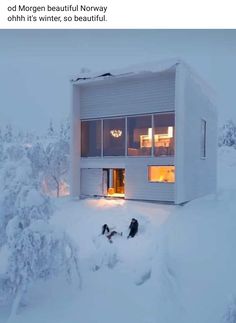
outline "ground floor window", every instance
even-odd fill
[[[175,166],[148,166],[148,178],[149,182],[172,183],[176,182],[175,181]]]

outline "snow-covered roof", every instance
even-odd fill
[[[163,72],[172,68],[176,66],[181,61],[178,59],[169,59],[169,60],[154,62],[145,63],[145,64],[134,65],[122,68],[111,70],[106,70],[93,72],[83,73],[79,75],[76,75],[72,81],[74,83],[89,82],[93,82],[102,80],[106,79],[110,77],[115,77],[117,78],[124,77],[141,74],[146,73],[150,73]]]
[[[177,65],[180,65],[188,74],[200,87],[205,95],[207,95],[211,101],[215,102],[215,93],[208,83],[203,79],[198,74],[193,68],[182,59],[177,57],[165,60],[145,63],[145,64],[134,65],[118,69],[112,70],[106,70],[94,72],[82,73],[79,75],[77,75],[71,80],[73,84],[80,84],[95,83],[103,80],[116,79],[135,76],[141,76],[145,74],[160,73],[167,72],[171,70],[176,68]]]

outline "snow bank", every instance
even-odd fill
[[[66,199],[56,200],[56,214],[50,222],[54,228],[63,229],[75,242],[78,248],[83,289],[79,290],[72,286],[66,285],[62,279],[40,284],[32,290],[28,298],[28,306],[19,313],[13,323],[40,323],[63,322],[74,323],[82,322],[91,323],[125,322],[134,323],[171,323],[175,322],[188,323],[222,323],[222,319],[235,310],[228,303],[236,293],[236,282],[235,278],[236,266],[235,253],[236,237],[235,172],[235,150],[221,149],[219,153],[219,191],[217,195],[194,200],[182,207],[176,206],[118,200],[95,199],[78,201],[77,202]],[[119,232],[123,232],[123,236],[114,237],[113,243],[109,243],[106,237],[101,235],[101,229],[104,222]],[[139,221],[139,232],[135,238],[127,240],[128,226],[133,217]]]
[[[3,248],[0,248],[0,276],[6,273],[8,266],[8,261],[10,253],[8,248],[5,244],[4,246],[1,247]]]
[[[235,173],[236,167],[236,150],[232,147],[222,146],[218,151],[218,179],[219,189],[221,190],[236,189],[236,177]]]

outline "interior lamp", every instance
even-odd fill
[[[114,129],[110,131],[111,135],[115,138],[119,138],[122,134],[122,130],[118,129]]]

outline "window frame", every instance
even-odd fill
[[[103,153],[103,140],[102,135],[103,123],[103,119],[99,118],[96,118],[92,119],[81,119],[80,122],[80,154],[80,158],[101,158]],[[101,132],[100,133],[100,154],[99,154],[95,156],[82,156],[82,123],[85,122],[95,122],[99,121],[100,123]]]
[[[111,158],[109,157],[115,158],[115,157],[119,158],[123,158],[126,157],[126,150],[125,152],[126,146],[126,116],[120,116],[116,117],[110,117],[102,118],[102,146],[102,157],[107,158],[105,157]],[[104,125],[105,121],[112,120],[116,120],[118,119],[124,119],[124,154],[122,155],[112,155],[104,154]]]
[[[154,157],[153,152],[153,117],[154,113],[145,114],[138,114],[125,116],[126,120],[126,152],[125,157],[132,158],[147,158]],[[128,125],[128,118],[134,118],[136,117],[150,117],[151,119],[152,136],[151,140],[152,142],[152,146],[150,148],[150,154],[146,155],[136,155],[138,156],[133,155],[129,155],[128,152],[129,147],[128,142],[128,132],[129,134]]]
[[[148,113],[136,114],[126,115],[112,116],[89,118],[80,119],[80,123],[84,122],[95,121],[100,121],[101,125],[101,154],[100,154],[96,156],[82,156],[82,150],[81,148],[80,158],[136,158],[154,158],[160,160],[162,159],[160,158],[174,158],[175,154],[175,134],[174,137],[174,155],[161,155],[159,156],[155,155],[155,151],[154,134],[155,130],[154,119],[155,116],[166,114],[172,114],[175,116],[175,111],[171,111],[154,112]],[[136,156],[128,155],[128,118],[131,117],[149,117],[147,116],[151,117],[152,139],[152,144],[151,148],[150,155],[138,155]],[[125,136],[124,141],[125,139],[125,154],[123,155],[104,155],[104,121],[110,119],[125,119],[125,127],[124,132]],[[83,137],[82,136],[82,126],[81,128],[80,137]],[[175,130],[175,125],[174,127],[174,132]],[[81,138],[80,139],[81,142]]]
[[[207,158],[207,121],[205,119],[201,118],[200,129],[200,158],[204,160],[205,159]]]
[[[155,113],[153,115],[153,132],[152,130],[153,136],[153,157],[157,158],[174,157],[176,153],[176,144],[175,146],[176,138],[176,132],[175,115],[175,111],[171,111],[173,112],[169,112]],[[159,149],[156,145],[155,147],[155,135],[157,135],[157,133],[155,133],[155,129],[158,128],[164,127],[162,126],[156,126],[155,117],[159,118],[162,115],[173,115],[174,120],[173,124],[172,124],[168,126],[164,126],[168,128],[171,127],[173,128],[173,134],[172,138],[173,142],[173,154],[160,154],[160,155],[157,153]],[[169,145],[168,147],[170,147]]]

